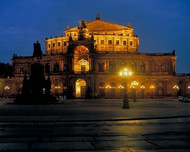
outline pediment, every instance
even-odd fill
[[[98,32],[104,31],[104,32],[108,31],[112,31],[125,30],[131,30],[133,29],[126,26],[120,25],[105,21],[101,20],[93,20],[95,21],[87,22],[86,25],[89,32],[96,32],[100,31]],[[65,31],[74,31],[78,30],[78,27],[77,26],[68,30]]]

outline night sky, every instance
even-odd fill
[[[4,62],[11,63],[11,59],[13,54],[24,56],[28,56],[32,55],[33,49],[33,42],[40,41],[44,54],[45,52],[44,41],[46,37],[50,38],[56,36],[64,35],[64,31],[67,25],[71,27],[78,25],[79,20],[93,21],[97,13],[99,11],[101,19],[107,21],[122,25],[127,25],[127,23],[131,23],[135,34],[139,36],[140,40],[140,46],[139,51],[142,52],[154,53],[171,52],[175,49],[177,57],[177,67],[176,69],[177,73],[190,73],[189,59],[190,55],[190,0],[29,0],[0,0],[0,62]]]

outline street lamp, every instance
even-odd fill
[[[153,94],[154,86],[152,84],[150,87],[151,91],[151,95],[153,99]]]
[[[9,91],[10,87],[9,86],[5,86],[4,88],[5,92],[5,94],[7,97],[8,98]]]
[[[188,86],[188,93],[190,96],[190,92],[189,94],[190,90],[190,86]]]
[[[175,93],[176,97],[179,89],[178,85],[174,85],[173,88],[175,91],[176,89]]]
[[[137,101],[136,98],[136,87],[138,84],[138,82],[134,81],[130,84],[132,85],[134,100],[132,101],[136,102]]]
[[[132,72],[130,71],[126,68],[124,68],[124,70],[120,72],[119,71],[119,75],[124,77],[125,82],[124,85],[125,85],[124,88],[125,88],[123,102],[123,109],[129,109],[129,104],[127,90],[127,77],[132,75]]]
[[[142,98],[144,98],[144,94],[145,86],[142,84],[140,88],[141,88],[141,94]]]
[[[4,86],[6,87],[3,89],[8,90],[10,89],[9,86]]]

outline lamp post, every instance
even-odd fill
[[[6,97],[8,98],[9,94],[9,91],[10,87],[9,86],[5,86],[4,88]]]
[[[132,72],[130,71],[126,68],[124,70],[119,73],[119,75],[124,77],[125,82],[124,85],[125,85],[124,88],[125,88],[123,102],[123,109],[129,109],[128,92],[127,94],[127,77],[132,75]]]
[[[175,86],[174,84],[173,89],[176,90],[174,94],[176,97],[179,89],[179,88],[176,84]]]
[[[140,88],[141,88],[141,94],[142,98],[144,98],[144,94],[145,86],[142,84]]]
[[[151,92],[151,96],[153,99],[153,94],[154,86],[152,85],[150,86]]]
[[[137,101],[136,98],[136,87],[138,84],[138,82],[136,81],[134,81],[130,84],[132,85],[133,93],[134,100],[132,101],[136,102]]]

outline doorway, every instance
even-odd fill
[[[76,97],[80,98],[84,98],[86,95],[86,81],[82,79],[78,79],[76,82],[75,88],[76,88],[75,92],[76,90]]]

